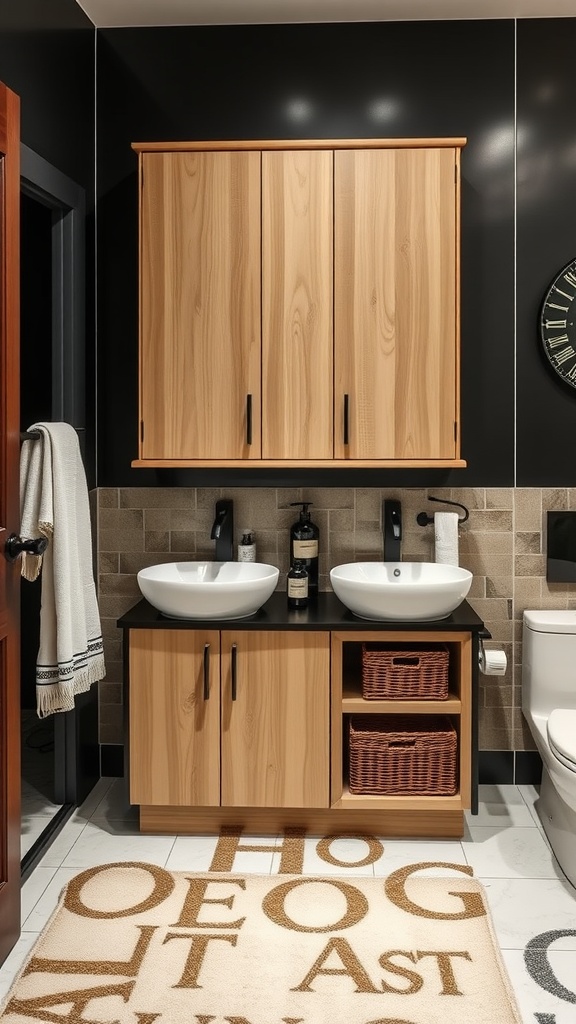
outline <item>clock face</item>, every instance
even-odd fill
[[[556,374],[569,386],[576,389],[576,259],[565,266],[554,279],[543,301],[540,317],[540,333],[545,353]]]

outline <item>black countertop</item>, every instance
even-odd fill
[[[348,610],[332,592],[321,592],[316,601],[303,610],[288,609],[285,592],[275,592],[257,613],[247,618],[229,619],[182,619],[170,618],[154,608],[144,599],[118,619],[117,624],[122,629],[155,628],[168,629],[269,630],[278,629],[301,630],[403,630],[440,632],[449,630],[466,631],[489,637],[482,621],[465,599],[448,617],[431,621],[415,621],[369,620],[358,617]]]

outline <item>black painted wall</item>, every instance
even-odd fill
[[[24,144],[85,190],[87,211],[86,336],[86,364],[89,369],[86,389],[87,421],[86,449],[88,482],[92,487],[95,483],[94,320],[94,178],[95,146],[94,115],[95,31],[93,25],[74,0],[0,0],[0,79],[19,95],[21,107],[21,139]],[[46,417],[46,409],[38,407],[35,414],[31,401],[25,411],[29,421]],[[41,352],[35,372],[40,376],[47,360]],[[38,332],[35,339],[39,350],[44,345],[44,332]],[[28,347],[23,372],[30,373],[30,352]],[[25,291],[25,301],[30,301]]]
[[[515,22],[483,21],[99,30],[97,51],[98,155],[99,435],[99,484],[103,486],[191,483],[333,484],[395,486],[416,484],[498,486],[514,483],[514,192]],[[376,137],[382,136],[467,136],[462,165],[462,431],[467,470],[444,472],[296,471],[262,475],[255,471],[152,472],[129,468],[137,453],[137,161],[130,142],[150,140]],[[303,101],[309,115],[297,119],[289,113],[291,100]]]
[[[199,482],[307,483],[311,472],[259,475],[254,471],[176,474],[132,470],[137,430],[137,162],[129,143],[149,139],[407,136],[467,135],[462,166],[462,394],[463,450],[469,469],[451,472],[311,473],[315,483],[400,485],[571,486],[575,480],[569,443],[576,429],[576,392],[557,380],[542,355],[536,326],[542,296],[557,270],[576,255],[576,167],[573,101],[575,81],[576,19],[539,20],[99,30],[97,34],[100,466],[99,485]],[[16,4],[0,4],[0,78],[22,96],[22,141],[86,189],[89,205],[93,192],[94,128],[94,28],[73,0],[21,0]],[[295,99],[308,103],[308,117],[297,120],[289,115],[289,103]],[[90,302],[94,273],[87,265],[89,329],[94,319]],[[87,396],[93,392],[89,333]],[[515,100],[517,104],[518,146],[515,150]]]
[[[576,120],[574,108],[576,89],[576,19],[519,21],[518,32],[517,302],[517,474],[519,483],[526,486],[576,486],[576,458],[574,454],[574,440],[576,436],[576,390],[562,383],[546,361],[539,341],[537,325],[541,301],[557,272],[576,256]]]
[[[86,189],[88,202],[92,200],[94,172],[94,26],[74,0],[1,0],[0,5],[0,79],[21,97],[21,140],[30,148]]]

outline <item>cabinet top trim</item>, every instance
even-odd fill
[[[150,152],[247,150],[278,150],[329,149],[408,148],[463,148],[468,140],[463,137],[448,138],[334,139],[248,140],[223,141],[219,140],[203,141],[134,142],[131,148],[139,153]]]

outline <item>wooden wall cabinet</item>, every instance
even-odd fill
[[[129,704],[130,802],[146,806],[203,807],[329,807],[329,670],[330,648],[329,633],[274,631],[168,629],[132,629],[129,647]]]
[[[222,143],[134,144],[140,160],[140,444],[136,466],[317,466],[461,466],[459,411],[459,333],[460,153],[465,139],[401,139]]]

